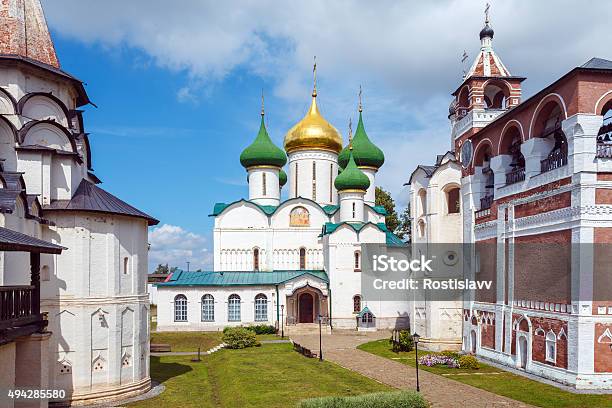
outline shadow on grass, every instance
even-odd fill
[[[182,375],[189,372],[193,370],[191,366],[174,362],[169,362],[165,363],[161,361],[160,357],[156,356],[151,356],[151,371],[153,379],[159,383],[163,383],[168,380],[174,377]]]

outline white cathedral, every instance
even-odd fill
[[[369,140],[363,124],[361,102],[359,106],[359,121],[353,139],[349,134],[349,145],[343,148],[342,135],[318,112],[316,82],[310,107],[304,118],[287,132],[284,141],[285,152],[273,144],[265,128],[263,106],[259,132],[253,143],[242,152],[239,160],[248,173],[249,197],[229,203],[216,203],[211,216],[215,218],[214,231],[214,271],[206,272],[177,271],[158,287],[158,330],[218,330],[226,326],[256,324],[284,325],[285,331],[307,329],[321,318],[328,332],[331,328],[368,330],[409,326],[408,303],[369,299],[366,303],[361,294],[361,253],[363,244],[374,243],[395,247],[405,244],[385,226],[385,208],[375,205],[375,175],[384,162],[384,153]],[[281,190],[286,184],[289,188],[288,199],[281,202]],[[287,165],[289,178],[283,169]]]

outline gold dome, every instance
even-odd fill
[[[343,144],[342,138],[339,132],[326,120],[321,115],[317,107],[316,98],[316,89],[312,96],[312,103],[305,117],[290,129],[287,133],[284,140],[284,147],[287,153],[290,153],[299,150],[307,150],[316,149],[332,151],[338,153],[342,150]]]

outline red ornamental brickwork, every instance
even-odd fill
[[[612,324],[606,324],[598,323],[595,325],[594,359],[594,368],[595,372],[612,372]]]
[[[487,347],[485,348],[495,349],[495,315],[491,313],[487,312],[482,312],[478,314],[481,316],[480,321],[481,325],[480,329],[481,335],[481,347]]]
[[[554,232],[520,237],[515,238],[514,251],[514,300],[537,301],[564,304],[571,304],[571,230],[563,230]]]
[[[598,204],[612,204],[612,189],[604,189],[598,188],[596,190],[595,203]]]
[[[39,0],[0,0],[0,54],[10,54],[30,58],[54,67],[59,68],[59,62],[48,29],[41,5]]]
[[[548,212],[571,206],[571,192],[565,192],[554,196],[519,205],[515,207],[515,218],[519,218]],[[608,191],[612,193],[612,189]]]
[[[496,285],[497,279],[496,266],[497,262],[496,258],[497,254],[497,239],[491,239],[480,241],[476,243],[476,248],[479,260],[479,270],[476,274],[475,278],[479,281],[492,281],[491,289],[476,290],[475,295],[475,299],[480,302],[495,303],[496,301]]]
[[[567,350],[567,323],[560,320],[541,317],[531,317],[532,329],[532,360],[540,362],[545,364],[563,368],[567,368],[568,355]],[[551,331],[555,334],[556,344],[556,355],[555,362],[546,361],[546,335]]]

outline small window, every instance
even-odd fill
[[[201,318],[203,322],[214,322],[214,297],[209,294],[205,294],[202,298],[202,316]]]
[[[354,271],[357,271],[355,272],[361,271],[361,264],[360,253],[359,251],[355,251],[354,254]]]
[[[306,252],[305,248],[300,248],[299,253],[299,266],[300,270],[305,270],[306,268]]]
[[[447,208],[448,214],[456,214],[460,212],[460,189],[455,187],[447,191],[446,195],[447,197]]]
[[[255,298],[255,321],[268,321],[267,302],[267,297],[263,294],[258,294]]]
[[[553,331],[549,331],[546,336],[546,361],[549,362],[555,363],[556,361],[556,336]]]
[[[128,266],[129,261],[128,257],[124,257],[123,262],[123,272],[124,274],[128,274]]]
[[[361,318],[361,323],[367,325],[373,323],[373,317],[372,313],[368,312],[367,312],[363,314]]]
[[[315,201],[316,201],[317,198],[316,193],[316,162],[313,161],[312,166],[312,200]]]
[[[418,229],[419,237],[422,238],[425,236],[425,222],[422,220],[421,219],[418,223]]]
[[[352,218],[355,219],[356,217],[356,205],[354,201],[352,204]]]
[[[187,322],[187,298],[183,295],[177,295],[174,300],[174,320],[177,322]]]
[[[262,173],[262,192],[263,196],[266,196],[267,192],[267,187],[266,172]]]
[[[253,267],[254,271],[259,271],[260,268],[259,263],[259,254],[260,256],[259,250],[258,248],[254,248],[253,253]]]
[[[361,296],[359,295],[355,295],[353,298],[353,312],[355,313],[359,313],[361,310]]]
[[[240,296],[236,294],[232,294],[228,299],[228,321],[233,322],[237,322],[241,321],[241,301]]]

